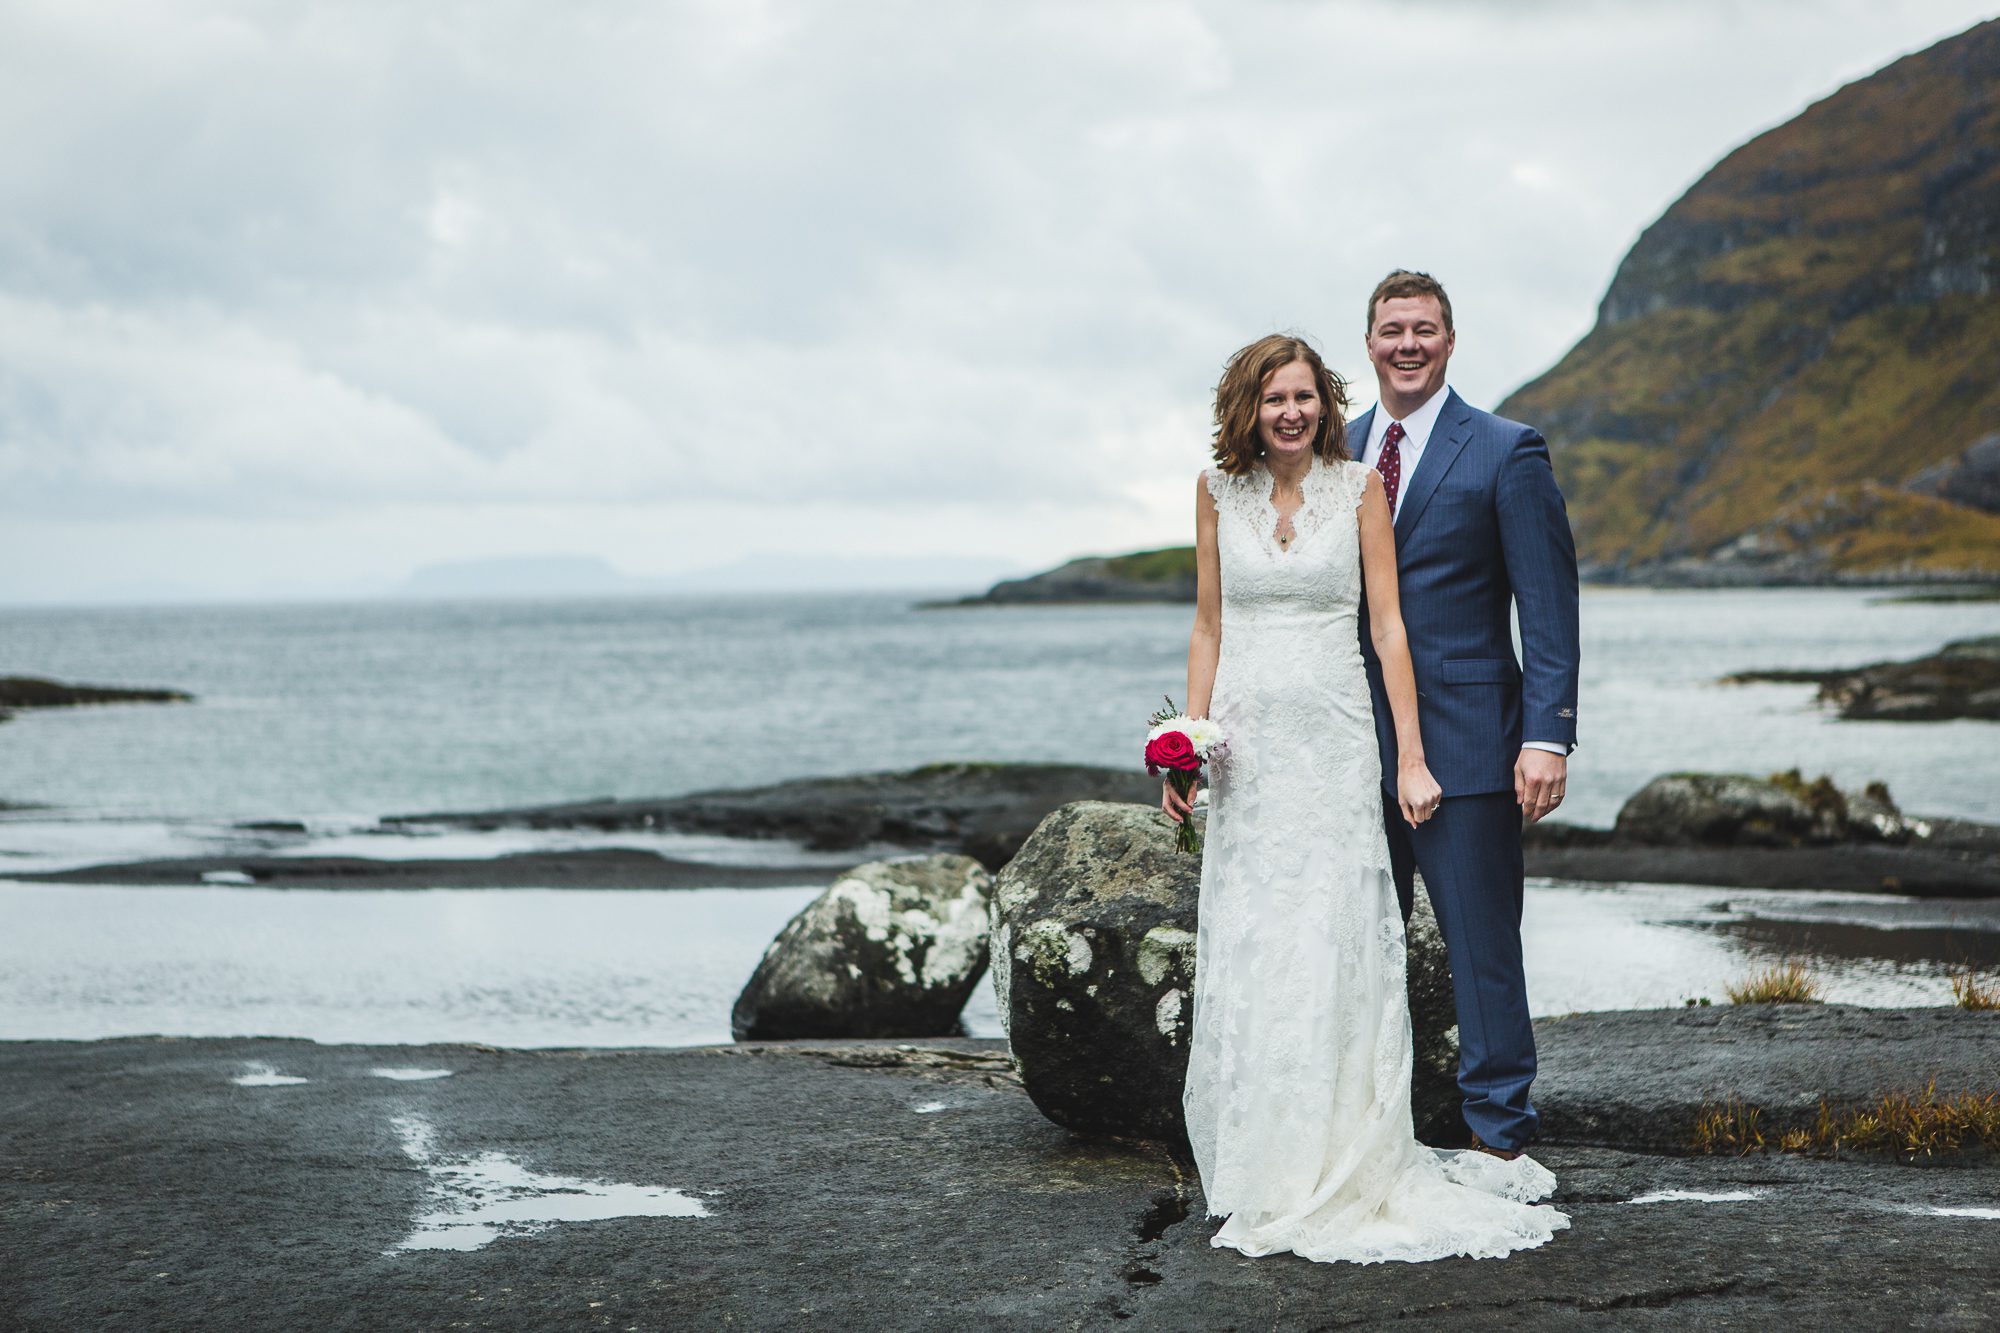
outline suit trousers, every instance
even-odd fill
[[[1413,908],[1413,873],[1421,872],[1448,952],[1460,1038],[1459,1082],[1466,1124],[1488,1146],[1517,1151],[1534,1138],[1538,1120],[1528,1093],[1536,1072],[1534,1034],[1527,1006],[1521,940],[1524,882],[1520,808],[1511,791],[1448,797],[1430,818],[1413,830],[1404,820],[1394,797],[1384,792],[1385,823],[1399,903],[1406,923]]]

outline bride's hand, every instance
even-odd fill
[[[1442,790],[1425,763],[1420,760],[1413,764],[1402,768],[1399,774],[1399,803],[1404,819],[1414,828],[1435,814],[1442,798]]]
[[[1163,793],[1161,807],[1170,820],[1177,824],[1182,823],[1192,812],[1192,802],[1200,790],[1199,781],[1193,784],[1186,798],[1181,797],[1169,780],[1162,779]]]

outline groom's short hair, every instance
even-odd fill
[[[1378,283],[1368,302],[1366,333],[1372,337],[1374,313],[1379,303],[1386,299],[1427,296],[1435,298],[1440,305],[1445,331],[1454,332],[1451,302],[1442,285],[1428,273],[1399,269],[1392,272]]]

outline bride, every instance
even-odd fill
[[[1527,1157],[1430,1151],[1414,1139],[1410,1097],[1413,1055],[1406,992],[1404,931],[1384,836],[1381,761],[1356,625],[1364,588],[1397,736],[1399,812],[1414,827],[1434,814],[1443,793],[1424,762],[1412,669],[1398,602],[1395,541],[1381,476],[1346,456],[1343,383],[1304,340],[1273,334],[1233,355],[1216,392],[1216,465],[1197,485],[1198,602],[1188,664],[1187,711],[1220,723],[1228,750],[1215,762],[1200,893],[1193,1031],[1183,1108],[1210,1215],[1227,1218],[1210,1243],[1256,1256],[1290,1251],[1311,1260],[1363,1262],[1497,1256],[1541,1244],[1570,1223],[1555,1208],[1530,1205],[1553,1190],[1554,1176]],[[1176,821],[1189,815],[1188,804],[1168,786],[1162,805]]]

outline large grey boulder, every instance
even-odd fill
[[[782,928],[732,1008],[732,1031],[737,1040],[803,1038],[940,1036],[955,1033],[963,1005],[985,971],[991,875],[973,858],[950,854],[862,864],[845,873]]]
[[[999,1007],[1026,1091],[1048,1118],[1074,1131],[1185,1142],[1181,1099],[1187,1064],[1195,967],[1200,860],[1174,851],[1172,828],[1155,808],[1081,801],[1052,812],[1000,874],[992,901],[992,946]],[[1420,892],[1420,912],[1411,929],[1411,992],[1418,1056],[1414,1081],[1417,1126],[1451,1134],[1457,1123],[1457,1040],[1449,972],[1441,939]]]
[[[1454,990],[1447,951],[1422,878],[1417,876],[1414,888],[1414,907],[1406,926],[1408,997],[1414,1044],[1412,1111],[1417,1137],[1440,1146],[1460,1146],[1468,1133],[1462,1114],[1462,1095],[1457,1084],[1460,1051]]]

